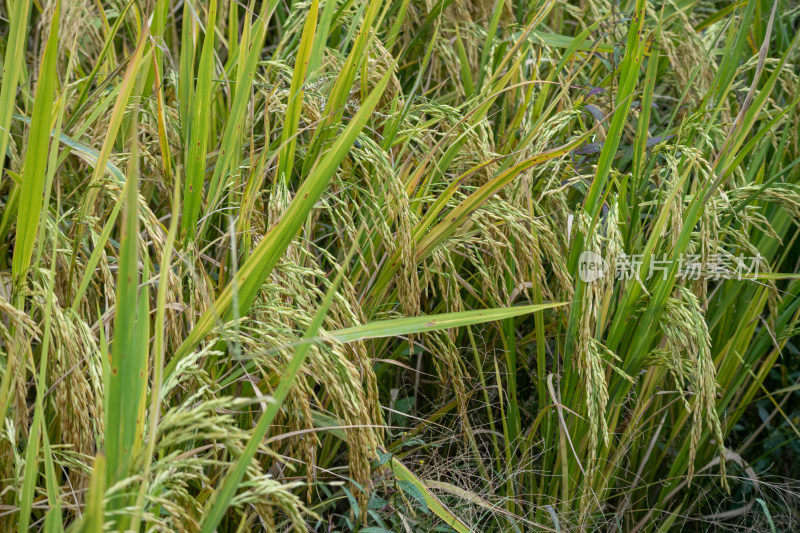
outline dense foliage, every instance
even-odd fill
[[[8,0],[0,3],[0,213],[0,521],[5,529],[59,531],[538,531],[797,530],[800,487],[800,266],[800,155],[797,123],[800,8],[788,0],[550,1],[494,0]]]

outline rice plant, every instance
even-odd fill
[[[797,531],[800,520],[800,151],[798,134],[800,6],[785,0],[464,1],[460,0],[5,0],[0,9],[0,528],[21,531],[316,531],[488,531]]]

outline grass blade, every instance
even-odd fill
[[[194,239],[202,201],[205,183],[207,147],[211,112],[210,107],[214,74],[214,48],[217,8],[217,0],[211,0],[208,10],[208,19],[198,69],[197,83],[192,99],[193,113],[185,158],[186,164],[186,179],[183,206],[182,230],[187,242]]]
[[[9,26],[9,31],[4,52],[2,86],[0,86],[0,172],[3,171],[10,132],[11,121],[15,106],[14,104],[20,76],[25,63],[18,60],[24,56],[26,36],[28,28],[29,9],[32,2],[25,0],[15,0],[10,13]]]
[[[54,22],[40,66],[30,132],[23,171],[20,201],[26,208],[18,212],[16,240],[12,266],[12,276],[19,284],[29,268],[37,235],[42,207],[49,148],[50,131],[54,94],[57,82],[56,62],[57,60],[58,26],[60,3],[56,3],[54,15]]]
[[[277,173],[278,179],[288,182],[291,178],[296,147],[296,138],[303,101],[303,86],[306,81],[306,73],[312,50],[315,44],[315,37],[319,0],[313,0],[306,18],[297,56],[297,64],[294,70],[289,95],[289,100],[286,112],[286,120],[284,124],[282,139],[282,148],[278,160],[278,169]]]
[[[144,422],[142,415],[145,398],[148,352],[149,320],[147,286],[140,288],[139,260],[138,174],[139,170],[136,138],[135,135],[124,195],[125,201],[124,216],[121,231],[119,265],[117,275],[116,308],[109,374],[107,378],[106,443],[106,482],[109,487],[128,475],[132,461],[141,445],[143,435],[141,430]],[[145,256],[141,261],[146,265],[148,260]],[[134,121],[133,130],[137,127]]]
[[[488,322],[498,321],[565,305],[565,303],[547,303],[547,304],[491,309],[485,309],[452,313],[385,320],[373,322],[358,326],[328,333],[329,336],[339,342],[346,343],[375,338],[409,335],[424,332],[437,331]]]

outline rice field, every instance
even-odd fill
[[[547,532],[797,531],[800,527],[800,61],[800,5],[787,0],[282,0],[4,0],[0,10],[0,530],[47,532]]]

